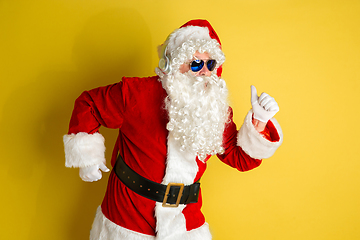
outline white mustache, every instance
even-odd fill
[[[215,85],[219,86],[219,82],[218,79],[220,78],[216,78],[216,77],[212,75],[210,76],[193,76],[191,77],[195,79],[194,85],[204,84],[208,85],[208,84],[212,85],[216,84]]]

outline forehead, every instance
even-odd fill
[[[199,59],[206,60],[204,59],[209,59],[210,57],[209,53],[205,52],[203,53],[199,53],[197,50],[194,55],[194,58]]]

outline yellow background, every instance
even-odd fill
[[[88,184],[80,180],[77,169],[65,169],[62,136],[66,133],[74,101],[81,91],[119,81],[121,76],[153,76],[157,61],[156,46],[164,41],[169,33],[190,19],[204,18],[210,21],[219,35],[227,58],[223,74],[229,88],[236,121],[239,128],[250,106],[250,85],[254,84],[260,93],[264,91],[276,98],[281,110],[276,116],[284,131],[284,142],[272,158],[265,160],[260,168],[241,174],[212,157],[202,181],[204,200],[203,210],[215,240],[259,240],[360,239],[360,179],[359,141],[360,41],[360,0],[253,0],[225,1],[67,0],[2,0],[0,4],[0,109],[1,135],[0,146],[1,164],[0,168],[1,198],[0,239],[52,239],[87,239],[96,208],[101,202],[106,186],[108,174],[99,182]],[[116,131],[101,129],[106,138],[108,161],[116,136]]]

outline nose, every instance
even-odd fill
[[[200,70],[199,75],[204,76],[208,76],[206,77],[211,76],[211,73],[208,69],[205,63],[205,66]]]

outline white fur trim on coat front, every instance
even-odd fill
[[[187,232],[186,225],[186,219],[182,212],[187,205],[181,204],[176,208],[163,207],[162,203],[156,202],[155,213],[157,223],[156,228],[157,235],[156,236],[156,240],[182,240],[186,239],[209,240],[212,238],[207,224],[205,224],[201,227]],[[180,151],[180,143],[173,138],[171,131],[168,136],[168,153],[166,167],[166,172],[164,177],[162,183],[166,185],[171,182],[174,183],[183,183],[187,185],[193,184],[198,171],[198,168],[196,160],[196,152]]]
[[[283,138],[283,134],[280,126],[278,122],[273,118],[270,120],[274,125],[279,135],[280,139],[278,142],[273,142],[269,141],[262,136],[255,128],[252,123],[252,115],[254,111],[250,110],[245,118],[244,122],[238,133],[237,145],[241,147],[249,156],[253,158],[258,159],[268,158],[272,156],[278,147],[282,144]]]
[[[63,138],[65,154],[66,159],[65,164],[66,167],[85,167],[90,166],[101,163],[105,163],[105,147],[104,143],[105,139],[100,133],[89,134],[84,132],[79,132],[81,133],[64,135]]]

